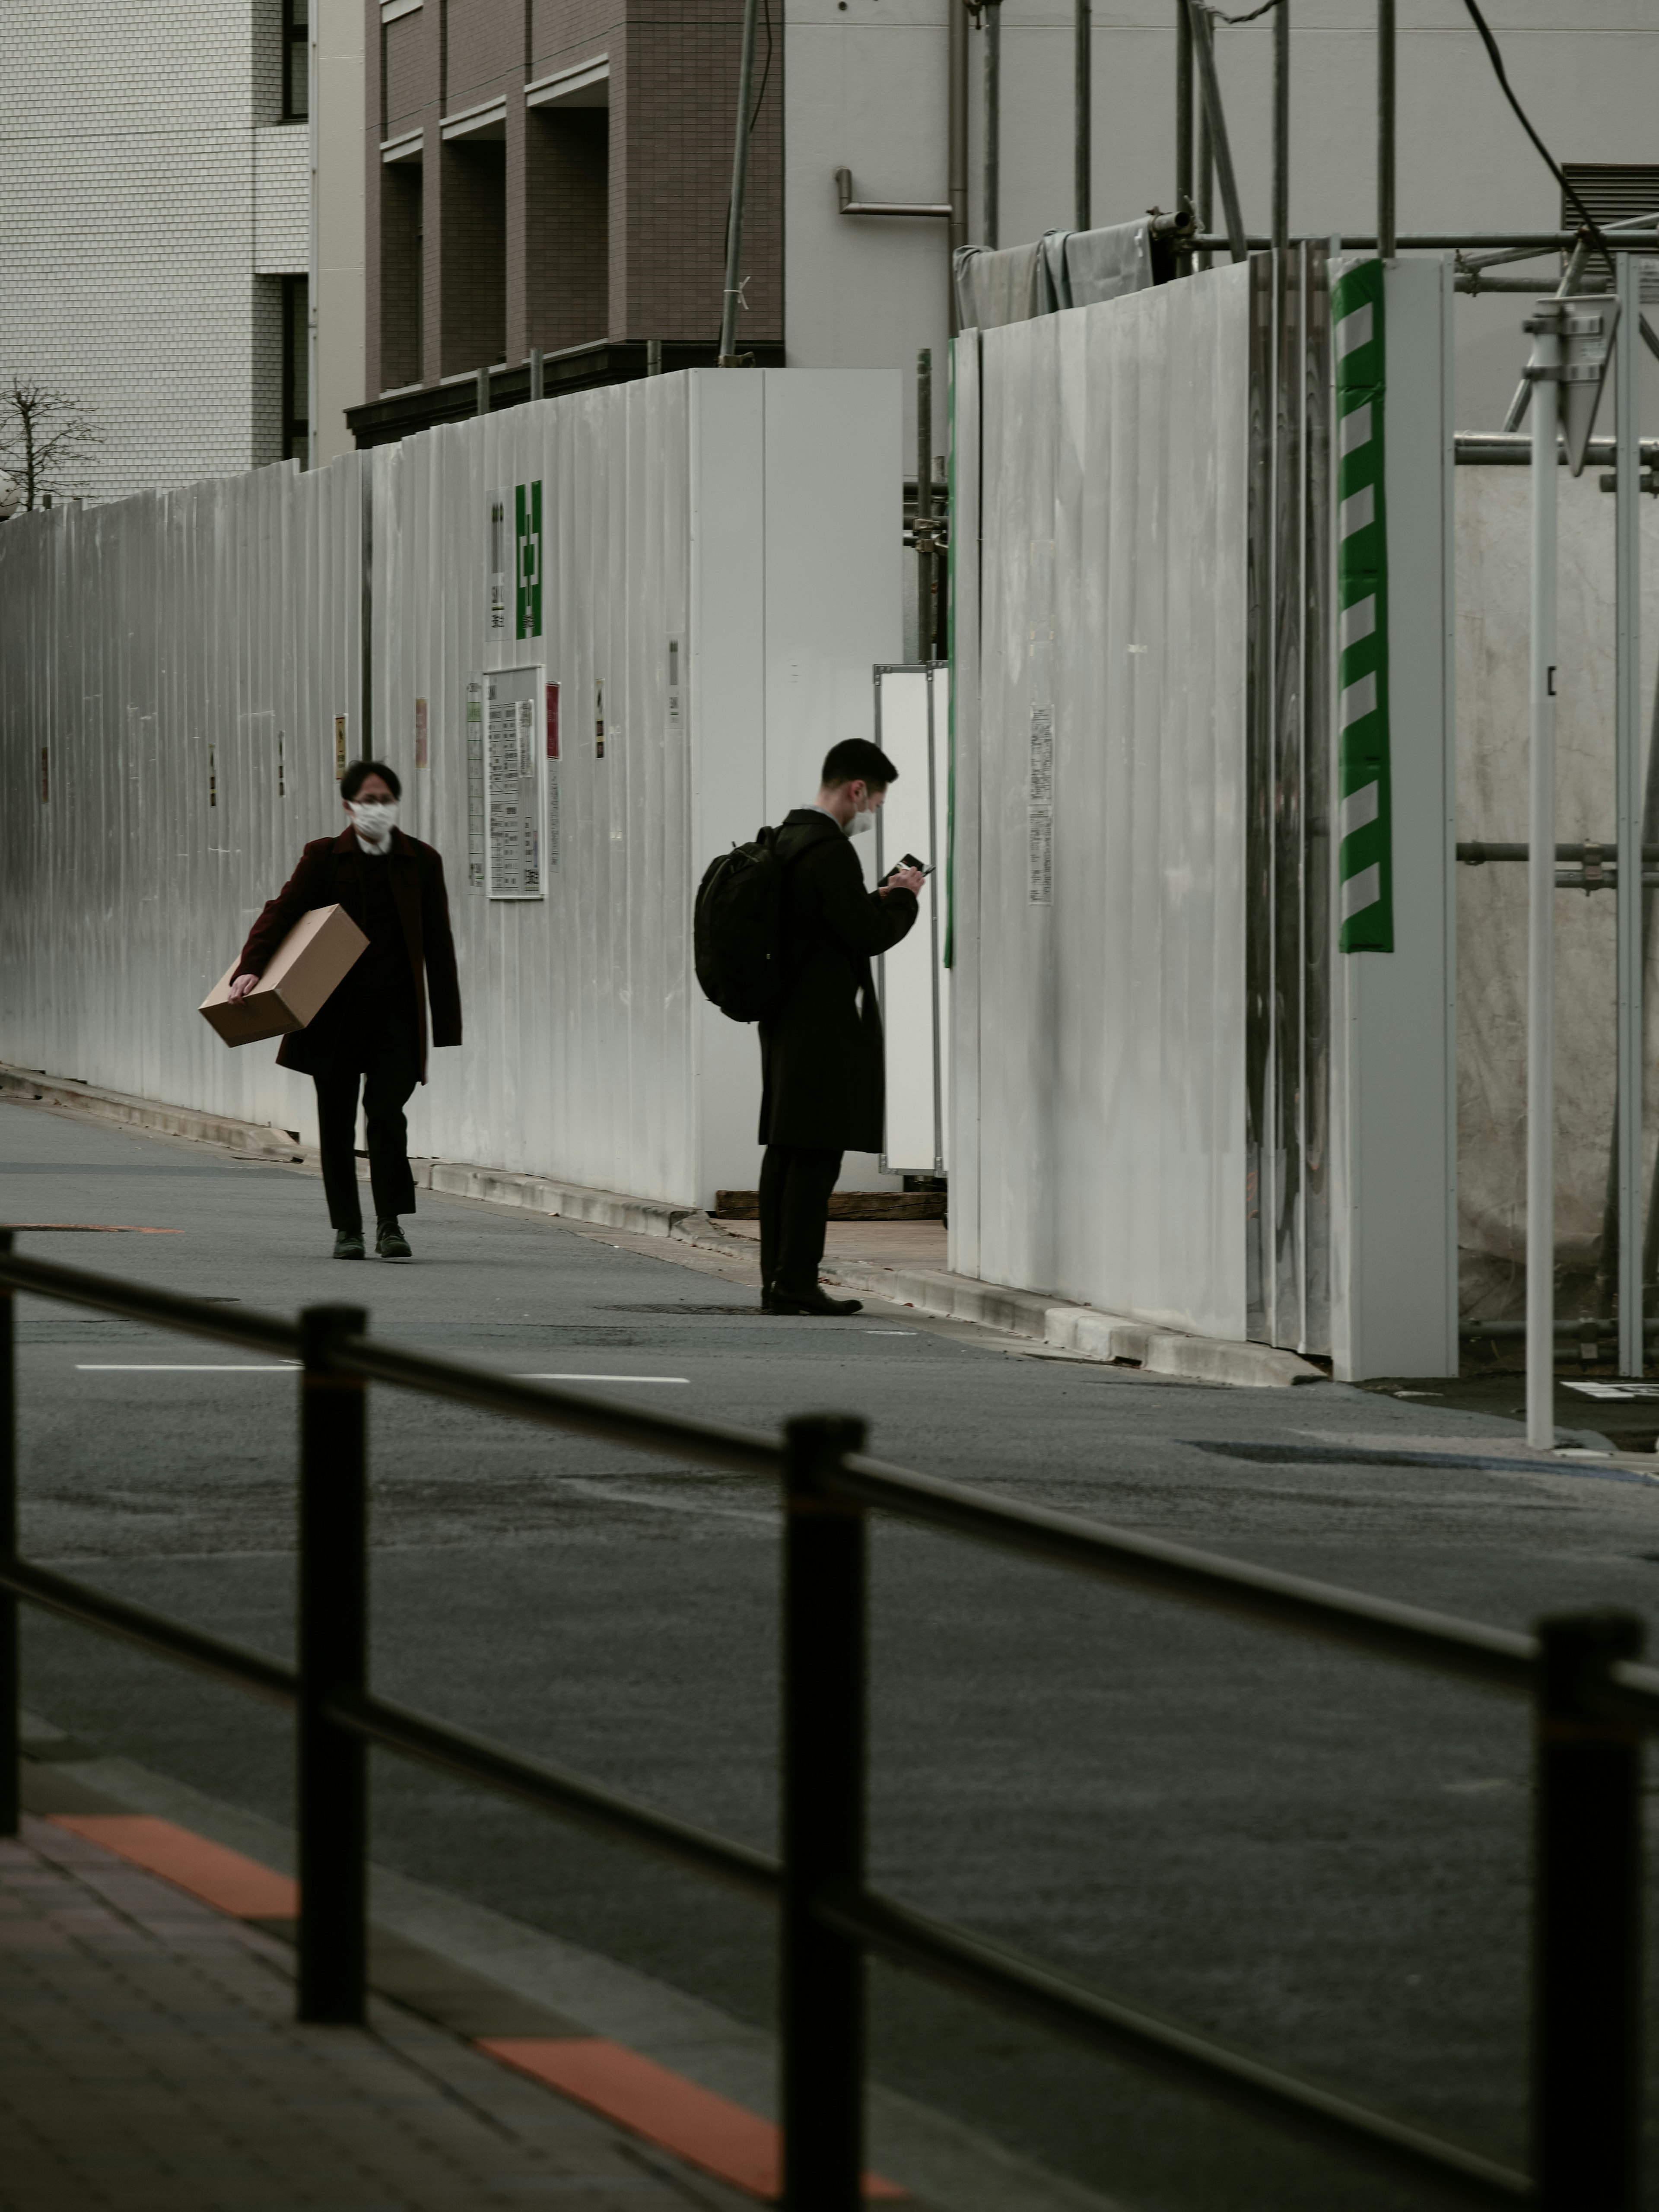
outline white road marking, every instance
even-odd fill
[[[703,1500],[636,1491],[613,1484],[585,1479],[566,1478],[561,1481],[559,1487],[602,1499],[665,1510],[690,1513],[760,1525],[775,1531],[780,1525],[779,1516]]]
[[[611,1374],[520,1373],[513,1378],[546,1380],[565,1382],[594,1382],[689,1385],[690,1378]]]
[[[175,1372],[241,1374],[251,1373],[283,1374],[301,1371],[300,1362],[279,1365],[206,1364],[161,1363],[76,1363],[77,1371],[130,1372]]]

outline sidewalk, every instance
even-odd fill
[[[676,2212],[735,2202],[728,2192],[665,2172],[651,2153],[400,2007],[373,1999],[366,2029],[301,2027],[294,2022],[291,1947],[196,1901],[49,1821],[26,1818],[21,1841],[0,1840],[0,2203],[15,2212],[418,2212],[555,2203],[571,2212]]]
[[[833,1285],[933,1316],[1032,1340],[1065,1356],[1134,1365],[1167,1377],[1273,1389],[1324,1380],[1322,1370],[1292,1352],[1257,1343],[1205,1337],[1070,1302],[1049,1293],[1021,1290],[952,1273],[948,1267],[948,1235],[943,1222],[835,1222],[830,1228],[823,1277]],[[539,1175],[422,1158],[410,1159],[416,1186],[439,1194],[559,1217],[568,1223],[657,1240],[658,1256],[673,1261],[686,1244],[752,1268],[757,1254],[758,1223],[717,1221],[696,1208],[567,1183]],[[319,1157],[285,1131],[165,1105],[0,1064],[0,1096],[121,1126],[203,1143],[246,1161],[276,1161],[319,1175]],[[359,1158],[359,1175],[367,1178],[367,1159]]]

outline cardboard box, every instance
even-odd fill
[[[338,904],[313,909],[303,915],[280,946],[252,992],[233,1002],[228,989],[237,969],[233,963],[198,1009],[227,1044],[234,1047],[300,1030],[310,1023],[368,945],[368,939]]]

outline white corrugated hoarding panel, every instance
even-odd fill
[[[811,795],[823,735],[898,646],[897,378],[887,372],[705,374],[647,380],[463,423],[304,476],[283,467],[86,510],[27,516],[0,531],[0,746],[5,776],[0,947],[0,1059],[155,1098],[313,1133],[312,1085],[275,1066],[270,1046],[228,1052],[194,1012],[309,840],[337,830],[335,717],[344,716],[348,757],[363,750],[361,535],[365,477],[373,486],[372,744],[404,778],[406,825],[443,854],[460,959],[467,1042],[438,1054],[410,1112],[415,1150],[688,1203],[756,1181],[758,1074],[754,1033],[726,1022],[697,994],[690,967],[690,896],[707,860],[768,817],[768,762],[779,786],[775,811]],[[476,672],[531,667],[560,687],[559,807],[560,859],[538,900],[498,902],[469,884],[465,684]],[[506,628],[489,629],[489,495],[543,484],[541,633],[520,639],[509,536]],[[678,717],[670,723],[669,641],[679,642]],[[416,765],[416,701],[424,702],[428,757]],[[596,744],[596,686],[604,684],[605,746]]]
[[[981,339],[981,611],[977,695],[963,722],[978,730],[977,1039],[964,1041],[957,1064],[978,1081],[977,1273],[1224,1337],[1245,1334],[1243,777],[1245,763],[1249,288],[1242,268],[986,334]]]

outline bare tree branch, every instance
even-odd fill
[[[14,374],[0,391],[0,466],[15,478],[25,511],[40,507],[46,498],[72,497],[85,493],[88,465],[106,438],[90,412],[71,396],[33,379]]]

